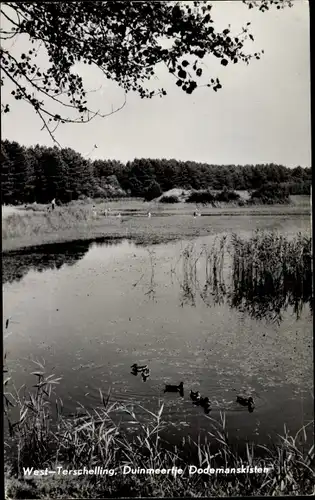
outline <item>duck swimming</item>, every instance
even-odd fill
[[[141,372],[142,380],[145,382],[150,375],[150,369],[148,368],[146,368]]]
[[[183,394],[183,386],[185,385],[181,381],[179,385],[166,384],[165,386],[164,393],[167,392],[179,392],[182,396]]]
[[[246,397],[238,396],[237,397],[236,401],[243,406],[247,406],[250,413],[251,412],[253,411],[255,407],[253,399],[251,396],[247,398]]]
[[[200,400],[201,399],[201,395],[199,391],[194,392],[194,391],[191,390],[190,393],[190,397],[192,401],[196,402]]]
[[[200,403],[199,401],[200,406],[205,407],[203,408],[208,407],[210,406],[210,401],[208,397],[204,397],[200,398]]]
[[[211,410],[210,405],[210,401],[208,397],[201,398],[199,405],[203,408],[205,413],[208,414]]]
[[[141,372],[145,370],[149,370],[148,365],[144,365],[140,366],[136,363],[134,363],[131,367],[133,371]]]

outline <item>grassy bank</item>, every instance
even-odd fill
[[[92,203],[72,203],[48,212],[46,206],[39,206],[11,214],[2,219],[2,239],[3,251],[15,250],[25,247],[44,244],[80,240],[87,240],[102,237],[120,238],[125,237],[132,238],[138,242],[154,243],[172,240],[178,238],[190,238],[209,234],[212,230],[221,227],[214,218],[224,216],[234,217],[241,216],[293,216],[310,214],[309,202],[285,206],[225,207],[207,207],[202,209],[202,216],[197,220],[193,220],[191,207],[184,203],[168,204],[164,205],[159,203],[145,203],[136,200],[105,203],[96,203],[94,209]],[[111,211],[107,218],[104,213],[109,206]],[[149,210],[153,216],[148,220],[147,215]],[[120,212],[121,218],[116,217]]]
[[[91,411],[83,407],[77,416],[67,416],[63,414],[61,401],[54,402],[54,387],[62,380],[53,375],[47,376],[43,365],[36,362],[37,370],[33,373],[37,383],[31,393],[13,390],[9,376],[4,382],[4,408],[10,434],[5,443],[7,452],[5,482],[6,498],[83,498],[154,496],[178,497],[183,496],[222,496],[309,495],[314,494],[314,449],[307,441],[306,427],[302,429],[293,437],[286,431],[272,449],[247,444],[244,453],[239,453],[230,446],[224,414],[219,421],[205,415],[213,425],[206,442],[189,442],[189,457],[183,446],[174,447],[168,446],[161,440],[161,430],[165,428],[162,405],[155,414],[149,411],[150,421],[147,425],[140,422],[133,408],[119,405],[119,411],[127,412],[137,429],[136,436],[132,437],[121,426],[114,423],[112,416],[119,404],[110,404],[110,393],[105,398],[100,390],[101,406]],[[26,478],[22,470],[26,467],[55,470],[58,466],[73,470],[100,466],[114,471],[112,475],[94,475],[70,476],[58,475],[42,477],[34,476]],[[124,466],[145,469],[169,469],[176,467],[182,470],[182,474],[121,474]],[[221,469],[220,473],[212,475],[205,473],[189,475],[188,464],[201,468]],[[263,473],[251,473],[247,466],[263,468]],[[242,468],[246,469],[237,475],[232,469]]]

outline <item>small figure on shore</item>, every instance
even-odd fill
[[[148,212],[148,218],[151,218],[151,214],[152,213]]]
[[[55,205],[56,203],[55,198],[54,198],[51,203],[51,209],[54,210],[55,209]]]

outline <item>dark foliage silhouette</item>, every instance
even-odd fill
[[[201,163],[190,161],[179,161],[172,159],[136,159],[125,164],[114,160],[88,160],[70,148],[57,149],[38,145],[27,148],[14,141],[3,140],[1,144],[1,171],[2,203],[10,204],[33,203],[50,203],[53,198],[63,203],[88,197],[114,198],[128,196],[151,199],[172,188],[192,188],[199,191],[193,191],[188,201],[195,203],[211,203],[219,199],[231,201],[237,200],[237,193],[233,193],[234,190],[260,190],[260,200],[264,201],[263,195],[276,201],[284,190],[294,194],[309,194],[311,182],[311,169],[298,167],[291,169],[276,164],[258,165],[232,165],[226,166]],[[212,194],[211,189],[224,190],[217,195]]]

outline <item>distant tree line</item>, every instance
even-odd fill
[[[25,147],[14,141],[5,140],[1,142],[1,159],[2,203],[10,204],[31,203],[48,203],[54,198],[63,203],[85,197],[96,197],[111,198],[124,196],[139,197],[150,200],[175,187],[196,190],[259,190],[264,184],[284,186],[289,194],[309,194],[311,183],[311,168],[298,167],[291,169],[278,164],[250,165],[215,165],[191,161],[183,161],[172,159],[135,159],[126,163],[114,160],[94,160],[86,159],[79,153],[70,148],[63,148],[40,146]]]

